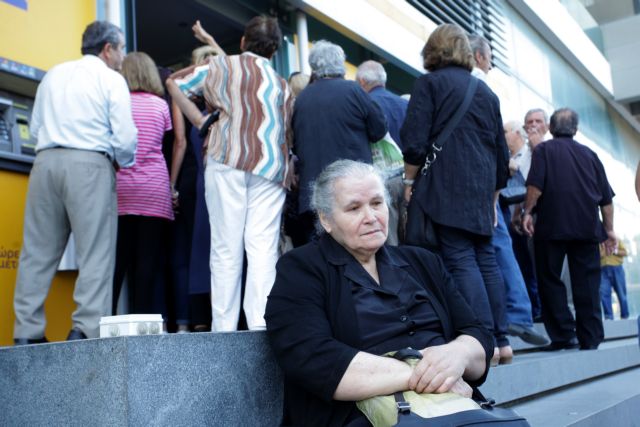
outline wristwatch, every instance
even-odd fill
[[[402,183],[407,186],[410,186],[414,184],[415,180],[416,179],[407,179],[405,174],[403,171],[402,176]]]

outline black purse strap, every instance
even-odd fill
[[[458,124],[464,115],[468,110],[472,99],[477,87],[478,80],[475,76],[471,76],[466,92],[465,97],[454,114],[448,122],[433,143],[429,153],[427,154],[424,165],[421,172],[424,176],[431,165],[437,158],[437,153],[441,151],[445,142],[448,138],[453,130]]]

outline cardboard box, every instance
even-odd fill
[[[131,315],[108,316],[102,317],[100,321],[100,337],[135,336],[153,334],[161,334],[163,331],[163,322],[162,315],[158,314],[129,314]]]

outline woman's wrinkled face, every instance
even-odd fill
[[[320,214],[321,222],[326,231],[352,254],[367,254],[374,253],[386,242],[388,230],[388,209],[384,196],[384,189],[379,179],[374,175],[369,175],[362,178],[353,178],[349,177],[340,179],[335,182],[335,197],[334,206],[331,218],[326,218]]]

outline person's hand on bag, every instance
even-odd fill
[[[452,390],[455,384],[461,379],[467,365],[466,354],[464,350],[459,348],[459,344],[451,341],[450,343],[437,346],[429,347],[421,351],[423,357],[416,366],[409,380],[409,385],[410,389],[418,393],[444,393]],[[461,385],[457,385],[455,390],[460,390]]]
[[[464,397],[471,398],[473,393],[473,390],[461,377],[452,387],[449,391],[457,394]]]

